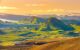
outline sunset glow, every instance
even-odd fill
[[[76,14],[76,12],[79,13],[80,13],[80,4],[79,6],[80,2],[79,4],[80,0],[75,1],[77,0],[72,1],[74,0],[2,0],[0,3],[0,13],[5,13],[18,14],[23,14],[21,15],[30,14],[34,15],[41,14],[60,14],[73,13],[75,12]]]

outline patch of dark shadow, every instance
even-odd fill
[[[35,43],[35,45],[42,45],[48,43],[46,42],[37,42],[39,43]]]
[[[34,42],[27,42],[29,43],[25,43],[25,45],[34,45],[36,43]]]
[[[46,42],[36,42],[38,43],[34,42],[28,42],[23,45],[42,45],[48,43]]]
[[[52,42],[56,43],[55,42],[57,43],[59,41],[53,41],[49,42],[36,42],[33,44],[38,45],[43,45],[49,43],[54,43]]]

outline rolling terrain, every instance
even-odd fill
[[[79,45],[80,47],[80,37],[79,39],[80,35],[80,26],[79,24],[80,20],[77,19],[80,17],[76,17],[76,15],[74,18],[73,16],[67,17],[64,16],[64,18],[62,17],[51,15],[52,16],[46,15],[42,15],[41,17],[39,16],[26,16],[18,15],[6,14],[2,14],[4,15],[0,15],[0,50],[80,50]],[[13,22],[13,21],[17,21],[18,22]],[[75,20],[75,17],[77,18]]]
[[[0,50],[80,50],[80,38],[70,38],[72,39],[67,39],[63,41],[56,41],[45,43],[40,45],[36,44],[28,45],[24,44],[26,45],[22,45],[20,46],[21,45],[18,46],[14,45],[16,46],[8,47],[0,47]]]

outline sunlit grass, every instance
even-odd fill
[[[17,39],[23,38],[23,37],[15,35],[10,34],[8,35],[0,35],[0,41],[4,42],[5,41],[15,41]]]
[[[74,25],[76,24],[70,26],[73,26],[75,28],[74,32],[80,33],[80,26],[78,25]]]
[[[16,44],[14,42],[10,41],[4,41],[6,42],[2,42],[0,45],[3,46],[14,46]]]

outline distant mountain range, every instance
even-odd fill
[[[43,23],[47,25],[48,26],[44,26],[45,28],[41,29],[46,31],[47,30],[51,30],[50,26],[51,26],[55,27],[59,29],[66,30],[66,31],[69,30],[74,30],[74,28],[73,28],[69,25],[62,21],[67,19],[66,18],[68,19],[69,18],[70,18],[69,21],[71,19],[72,21],[72,15],[71,17],[67,17],[63,16],[65,17],[60,17],[56,15],[52,16],[54,15],[44,15],[32,16],[27,16],[19,15],[5,14],[1,14],[0,17],[1,19],[0,20],[3,21],[1,20],[9,22],[10,20],[10,22],[13,21],[17,21],[21,22],[25,24],[38,24]],[[44,17],[45,16],[45,19]],[[73,17],[74,17],[74,16],[73,15]],[[48,17],[48,18],[47,19],[47,17]]]
[[[30,16],[19,15],[9,14],[0,14],[0,18],[2,19],[13,20],[19,20],[27,18],[33,18]]]
[[[36,17],[43,18],[47,18],[54,17],[65,20],[79,20],[80,18],[80,16],[75,16],[63,15],[57,16],[59,15],[38,15],[34,16],[24,15],[18,15],[10,14],[6,14],[2,13],[4,14],[0,14],[0,18],[4,19],[13,20],[18,20],[27,18],[30,19]]]
[[[69,24],[76,24],[78,20],[76,20],[80,18],[79,17],[78,15],[77,17],[75,16],[77,19],[73,18],[75,17],[70,16],[64,16],[50,15],[44,15],[30,16],[19,15],[5,14],[0,14],[0,21],[1,19],[0,25],[0,29],[3,30],[1,28],[4,28],[3,31],[0,32],[5,34],[5,31],[4,32],[5,28],[10,28],[10,31],[12,28],[12,31],[11,32],[7,32],[6,34],[8,34],[12,32],[13,33],[18,33],[15,35],[20,36],[22,36],[26,38],[24,39],[25,38],[20,39],[19,37],[19,40],[25,40],[30,38],[30,39],[35,36],[40,36],[40,35],[44,36],[44,34],[51,35],[49,36],[46,37],[50,37],[52,35],[55,35],[55,33],[59,35],[63,35],[67,37],[75,37],[80,36],[80,34],[73,31],[76,29],[73,27],[71,27],[73,26]],[[18,21],[18,23],[14,23],[10,21]],[[7,21],[5,23],[2,21]],[[45,37],[44,37],[42,38],[47,38]],[[75,23],[73,22],[76,21]],[[30,35],[32,36],[27,36]],[[69,22],[70,20],[70,23]]]
[[[4,22],[5,21],[10,22],[14,23],[12,22],[17,22],[21,23],[21,22],[25,24],[35,24],[46,23],[46,25],[48,21],[52,21],[48,23],[53,23],[52,26],[54,24],[57,28],[59,24],[60,27],[63,27],[63,25],[67,25],[69,26],[69,24],[76,24],[80,25],[80,19],[79,21],[80,17],[80,16],[72,16],[66,15],[62,16],[52,15],[42,15],[32,16],[28,16],[24,15],[26,16],[22,15],[18,15],[8,14],[0,14],[0,20]],[[50,19],[49,20],[49,18],[50,18]],[[51,18],[52,18],[52,19],[51,20]],[[64,26],[64,27],[65,27],[66,26]]]

